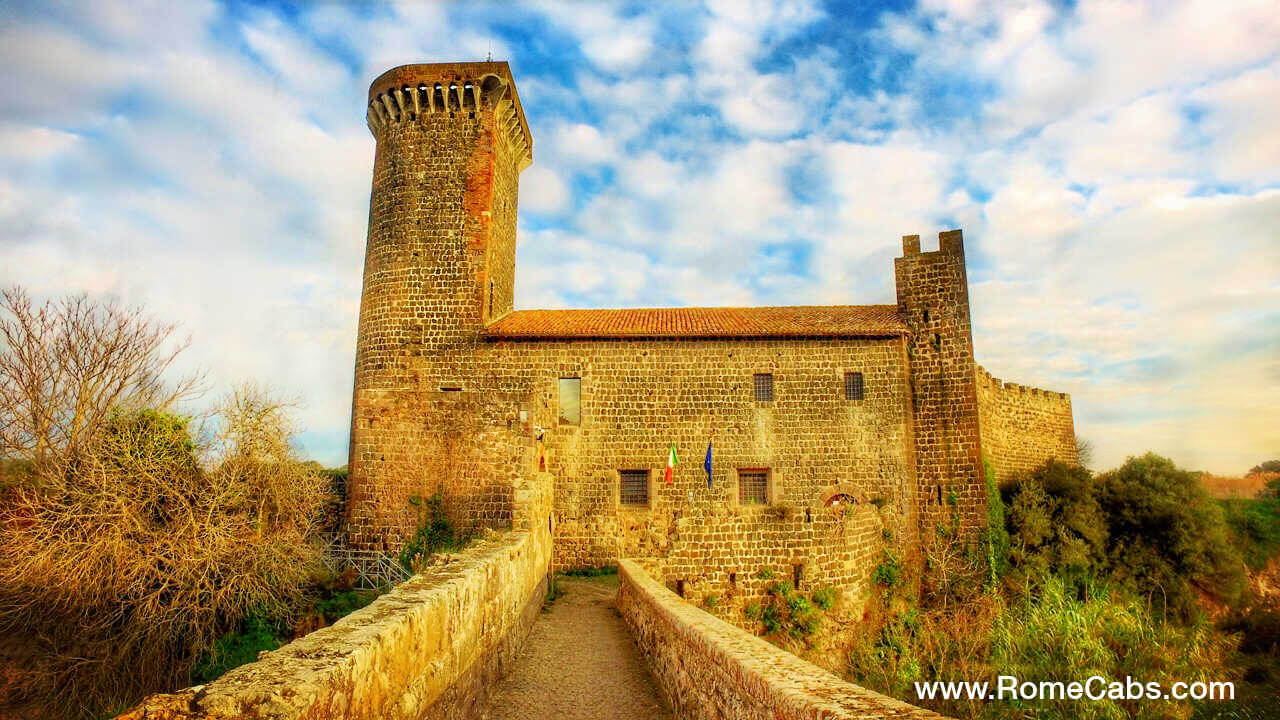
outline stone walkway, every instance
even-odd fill
[[[534,720],[545,718],[572,720],[620,719],[671,720],[673,716],[662,699],[635,644],[613,604],[618,582],[616,575],[589,579],[559,578],[559,587],[565,592],[538,619],[512,669],[492,696],[482,716],[483,720]]]

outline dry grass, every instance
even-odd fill
[[[310,535],[323,499],[323,479],[281,453],[288,447],[267,442],[278,410],[242,396],[230,403],[223,440],[210,467],[203,467],[182,421],[158,413],[143,412],[122,416],[106,428],[102,440],[76,460],[74,475],[42,477],[40,489],[14,489],[0,516],[0,631],[38,639],[38,671],[43,703],[54,716],[86,715],[137,699],[142,693],[184,685],[192,660],[250,610],[283,615],[307,580],[316,553]],[[266,421],[267,430],[251,425]]]
[[[192,661],[248,612],[283,613],[307,581],[317,552],[311,537],[325,498],[325,479],[292,456],[286,406],[253,388],[240,388],[217,409],[209,435],[195,431],[192,421],[164,410],[192,385],[167,386],[156,379],[173,358],[162,350],[172,329],[111,305],[97,307],[80,297],[35,308],[19,290],[0,295],[0,454],[11,480],[0,484],[0,636],[20,640],[28,667],[6,683],[9,696],[0,703],[40,707],[43,717],[93,717],[135,702],[145,693],[185,685]]]
[[[1241,477],[1216,476],[1208,473],[1201,473],[1200,478],[1201,484],[1214,499],[1247,499],[1257,497],[1269,481],[1280,479],[1280,473],[1272,472],[1254,472]]]

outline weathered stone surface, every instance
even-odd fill
[[[448,564],[430,567],[376,600],[371,605],[239,668],[204,686],[152,698],[120,717],[129,720],[206,720],[240,718],[267,720],[417,720],[421,718],[471,718],[477,716],[486,696],[513,657],[537,616],[545,594],[551,549],[549,526],[549,479],[544,476],[516,491],[515,529],[458,554]]]
[[[455,524],[500,525],[509,521],[512,483],[534,471],[555,475],[554,562],[561,569],[639,559],[666,583],[695,598],[716,595],[715,613],[742,623],[741,607],[763,592],[762,570],[807,588],[831,584],[856,603],[886,548],[915,563],[921,546],[955,521],[967,536],[984,524],[983,442],[1000,471],[1047,455],[1039,443],[1048,437],[1056,447],[1070,434],[1069,412],[1032,412],[1009,392],[991,392],[975,366],[963,241],[959,230],[940,232],[938,251],[921,252],[918,236],[904,237],[903,256],[895,260],[896,304],[821,308],[717,309],[513,312],[517,186],[531,143],[509,70],[503,62],[404,66],[387,72],[370,86],[370,126],[377,141],[356,365],[347,528],[352,545],[396,550],[421,521],[409,498],[440,493]],[[737,472],[745,468],[768,469],[768,507],[747,507],[738,502]],[[581,379],[581,424],[559,423],[557,386],[561,378]],[[649,502],[624,506],[619,497],[620,472],[649,472]],[[670,486],[659,481],[671,443],[683,459]],[[755,400],[753,375],[772,374],[774,400]],[[711,438],[715,440],[713,481],[709,488],[700,461]],[[862,374],[861,397],[845,397],[847,373]]]
[[[983,368],[977,367],[978,412],[983,452],[991,463],[998,482],[1013,472],[1035,468],[1050,457],[1071,464],[1078,462],[1070,395],[1002,381],[993,377]]]
[[[623,560],[620,565],[621,583],[617,604],[677,716],[685,720],[867,720],[875,718],[938,719],[942,716],[843,681],[830,673],[686,603],[646,573],[636,562]]]

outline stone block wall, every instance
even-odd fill
[[[423,441],[424,418],[450,416],[441,394],[454,391],[459,373],[470,372],[470,352],[484,323],[512,309],[518,173],[531,162],[532,142],[506,62],[405,65],[382,74],[369,88],[368,119],[376,144],[357,346],[350,453],[349,535],[358,547],[396,546],[413,528],[409,498],[452,489],[439,466],[449,438]],[[510,483],[487,472],[487,464],[453,457],[457,472],[470,472],[477,486],[447,505],[469,516],[510,515],[502,500]],[[438,421],[424,426],[439,434],[458,430]]]
[[[677,717],[687,720],[863,720],[890,718],[934,720],[943,716],[845,682],[834,675],[684,602],[632,561],[620,563],[621,584],[617,604],[657,682]]]
[[[919,235],[903,237],[903,257],[895,259],[895,277],[899,314],[912,331],[907,348],[910,366],[914,451],[920,508],[921,542],[933,542],[938,528],[957,522],[962,535],[969,535],[985,525],[985,491],[982,474],[978,406],[966,267],[961,230],[939,232],[939,250],[921,253]]]
[[[984,368],[976,367],[979,419],[983,450],[994,471],[998,482],[1013,472],[1032,469],[1050,458],[1072,464],[1078,461],[1070,395],[1003,381],[990,375]]]
[[[172,694],[151,697],[118,719],[219,720],[254,718],[261,720],[417,720],[425,718],[459,719],[476,717],[488,693],[517,652],[538,615],[544,598],[551,554],[550,521],[550,478],[544,475],[517,488],[513,495],[513,529],[456,555],[449,563],[426,569],[357,612],[232,671],[208,684]]]
[[[532,458],[555,476],[555,566],[560,569],[617,563],[622,558],[642,558],[669,584],[683,583],[687,593],[718,595],[718,613],[741,620],[740,605],[764,592],[757,573],[767,568],[780,578],[793,578],[798,565],[803,588],[832,585],[857,598],[887,544],[909,554],[916,539],[908,380],[903,340],[896,338],[835,339],[494,341],[476,356],[476,393],[526,397],[530,421],[543,432]],[[737,471],[742,468],[769,468],[771,504],[748,507],[739,503]],[[573,376],[581,379],[581,425],[558,424],[558,379]],[[621,504],[619,470],[644,470],[650,474],[650,502],[646,507]],[[754,400],[753,374],[773,373],[774,401]],[[844,373],[863,372],[864,399],[845,399]],[[680,459],[670,486],[662,482],[668,447],[674,442]],[[712,487],[708,487],[703,465],[708,440],[714,438]],[[824,505],[837,487],[844,501],[835,508]]]

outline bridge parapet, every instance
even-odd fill
[[[653,578],[632,560],[621,560],[618,605],[657,682],[679,718],[690,720],[869,720],[876,717],[900,720],[944,720],[943,716],[854,685],[802,659],[689,604]]]
[[[448,563],[427,568],[362,609],[208,683],[172,694],[153,696],[116,720],[217,720],[248,717],[263,720],[418,720],[422,718],[470,718],[478,716],[488,693],[527,636],[544,600],[551,555],[550,510],[550,477],[544,474],[515,488],[514,527],[456,555]]]

